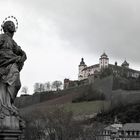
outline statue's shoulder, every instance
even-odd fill
[[[3,39],[5,35],[4,34],[0,34],[0,40],[2,37]]]
[[[0,46],[2,46],[6,39],[6,38],[5,34],[0,34]]]
[[[0,40],[6,40],[8,37],[6,34],[0,34]]]

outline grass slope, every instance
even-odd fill
[[[98,113],[102,111],[103,110],[107,111],[108,110],[110,106],[110,102],[108,101],[91,101],[89,102],[72,103],[69,103],[64,105],[65,109],[66,109],[73,112],[75,116],[76,115],[89,115],[93,113]]]
[[[61,96],[58,100],[58,98],[53,100],[48,101],[41,103],[30,106],[20,109],[21,114],[29,114],[33,112],[34,111],[40,111],[42,112],[50,110],[50,108],[55,107],[63,106],[67,111],[72,111],[74,115],[74,116],[81,115],[88,115],[98,113],[102,111],[103,110],[108,110],[108,109],[110,106],[110,102],[106,101],[92,101],[88,102],[74,103],[66,101],[64,102]]]

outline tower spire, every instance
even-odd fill
[[[84,58],[81,58],[80,66],[81,65],[85,65]]]

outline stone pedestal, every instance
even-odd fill
[[[5,116],[4,118],[0,119],[0,140],[24,140],[23,134],[23,130],[22,132],[21,129],[20,125],[21,121],[20,121],[19,117],[13,116]]]
[[[19,119],[17,117],[13,116],[6,116],[2,119],[0,119],[0,129],[5,129],[6,128],[16,130],[14,129],[18,130],[19,128]]]
[[[21,138],[22,135],[22,132],[19,130],[0,130],[0,140],[22,140],[22,136]]]

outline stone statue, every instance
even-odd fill
[[[3,32],[4,33],[0,34],[0,128],[3,127],[5,127],[11,129],[19,129],[21,120],[19,118],[19,114],[17,109],[13,104],[19,90],[21,86],[20,79],[20,72],[23,66],[25,59],[26,61],[26,56],[25,52],[21,49],[21,47],[17,45],[17,43],[13,40],[13,36],[16,31],[16,27],[13,21],[9,20],[3,22],[2,27]]]

